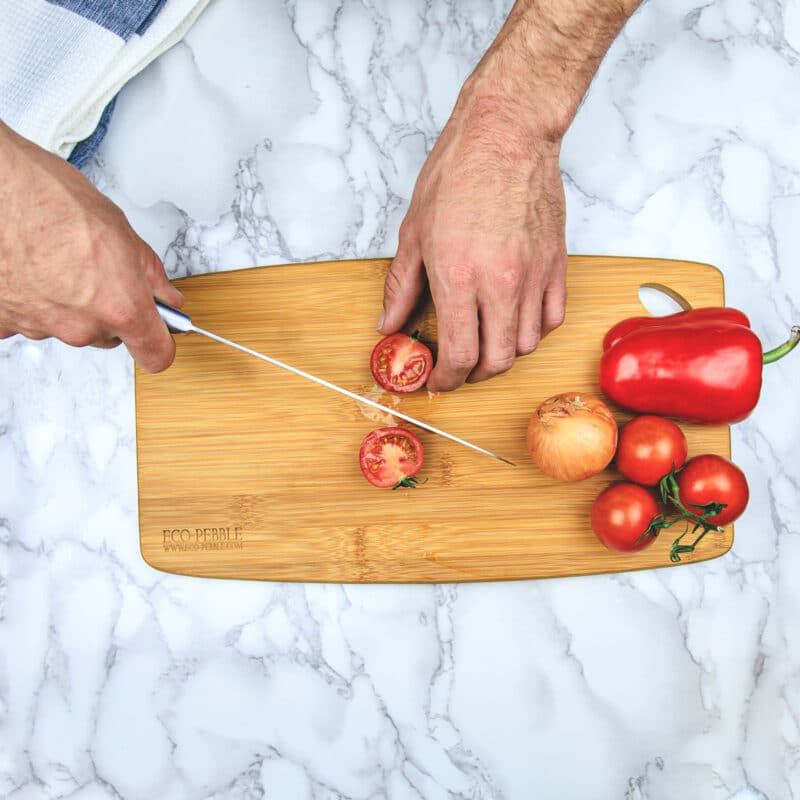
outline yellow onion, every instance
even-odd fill
[[[562,393],[549,398],[538,407],[531,417],[527,433],[527,446],[534,463],[549,476],[562,481],[576,481],[585,479],[599,473],[608,466],[615,454],[618,430],[616,422],[605,403],[593,396],[580,393]]]

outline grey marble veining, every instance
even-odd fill
[[[552,581],[448,586],[335,586],[206,581],[155,573],[138,552],[132,364],[124,351],[102,352],[15,339],[0,343],[0,796],[16,800],[128,798],[147,800],[312,800],[375,799],[786,800],[800,796],[800,431],[796,416],[800,370],[792,359],[766,370],[762,400],[752,416],[732,431],[733,456],[750,478],[751,498],[731,553],[716,561],[675,569]],[[467,76],[503,21],[509,2],[216,0],[185,39],[124,88],[108,138],[87,171],[163,258],[171,277],[284,261],[390,256],[418,172]],[[766,343],[778,343],[800,318],[800,3],[649,1],[615,42],[564,142],[562,168],[568,198],[568,251],[683,258],[713,263],[724,272],[728,304],[743,308]]]

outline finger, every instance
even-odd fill
[[[150,303],[145,299],[142,303],[136,326],[127,331],[118,331],[118,335],[138,365],[148,372],[155,373],[160,372],[168,368],[174,360],[176,349],[175,341],[161,318],[154,303]]]
[[[25,327],[21,327],[16,331],[11,331],[10,335],[14,335],[14,333],[18,333],[28,339],[36,341],[41,341],[51,337],[51,334],[45,332],[40,330]]]
[[[426,279],[422,265],[422,258],[415,239],[411,239],[411,234],[401,234],[398,251],[391,264],[384,283],[383,308],[377,327],[382,334],[390,334],[400,330],[408,319],[417,304],[426,284]]]
[[[170,283],[160,259],[144,242],[143,246],[147,248],[143,256],[145,276],[153,296],[174,307],[181,307],[184,302],[184,298],[180,291]]]
[[[438,284],[430,289],[436,311],[438,331],[438,355],[436,363],[427,383],[428,390],[432,392],[450,391],[462,385],[477,363],[479,356],[479,324],[475,290],[447,293]]]
[[[478,363],[468,377],[468,382],[477,382],[505,372],[513,366],[516,355],[519,308],[516,297],[505,305],[494,298],[483,305],[479,304],[480,322],[479,336],[480,340],[480,353]]]
[[[4,327],[0,325],[0,339],[4,339],[9,338],[17,333],[17,332],[9,328]]]
[[[566,266],[563,271],[557,271],[553,278],[545,290],[542,302],[541,321],[541,335],[545,336],[560,326],[564,322],[566,307]]]
[[[91,346],[96,348],[103,349],[113,349],[117,347],[121,344],[121,339],[114,337],[109,339],[99,339],[93,342],[92,342]]]
[[[527,355],[535,350],[541,338],[542,298],[541,288],[538,284],[532,283],[526,287],[520,303],[516,337],[516,347],[517,355]]]

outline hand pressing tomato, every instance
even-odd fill
[[[417,481],[414,476],[420,471],[424,462],[424,450],[421,442],[415,434],[403,427],[384,427],[371,432],[366,436],[361,445],[359,455],[359,462],[361,470],[367,480],[377,487],[396,489],[400,487],[415,488]]]
[[[616,457],[616,465],[622,475],[630,481],[647,486],[655,486],[660,480],[674,469],[682,467],[685,462],[688,452],[687,440],[681,429],[672,421],[658,416],[644,415],[630,420],[621,430]]]
[[[622,552],[631,552],[640,550],[649,546],[662,526],[657,524],[660,519],[658,506],[655,499],[645,488],[632,483],[623,482],[613,484],[601,492],[594,502],[591,512],[591,526],[597,537],[607,548]]]
[[[743,472],[732,462],[726,458],[713,454],[706,454],[691,458],[677,474],[676,478],[680,501],[688,510],[702,517],[705,506],[710,503],[718,503],[725,506],[719,513],[703,519],[707,524],[713,526],[724,526],[734,521],[744,512],[749,500],[749,488]]]
[[[395,333],[379,341],[373,350],[370,364],[372,373],[376,381],[384,390],[401,393],[412,392],[424,385],[433,368],[433,359],[430,349],[417,338],[403,333]]]

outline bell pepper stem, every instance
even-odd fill
[[[800,326],[796,325],[792,327],[790,337],[787,341],[777,347],[763,353],[763,364],[767,364],[775,362],[793,350],[800,341]]]

